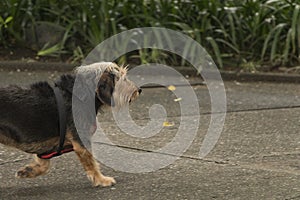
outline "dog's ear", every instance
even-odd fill
[[[115,75],[110,72],[106,71],[101,75],[101,76],[97,86],[96,93],[99,100],[103,103],[107,104],[111,106],[115,106],[114,101],[112,97],[115,85]]]

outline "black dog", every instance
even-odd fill
[[[34,161],[17,172],[16,176],[22,178],[32,178],[47,173],[49,169],[50,159],[56,153],[59,147],[60,137],[58,103],[53,88],[46,82],[38,82],[27,88],[15,86],[9,86],[4,88],[0,88],[0,143],[17,148],[31,154],[35,154]],[[92,134],[95,130],[94,126],[98,110],[105,105],[117,107],[121,107],[135,99],[141,91],[135,84],[127,79],[126,74],[127,70],[113,63],[107,62],[103,62],[77,68],[74,75],[62,75],[55,83],[55,87],[57,87],[62,95],[66,113],[66,136],[63,146],[59,153],[62,153],[74,150],[77,155],[94,186],[110,186],[116,182],[112,177],[106,177],[100,172],[99,165],[90,152],[84,146],[75,127],[72,106],[72,101],[75,79],[79,76],[84,79],[95,84],[95,92],[88,89],[83,94],[90,93],[93,100],[95,109],[89,110],[90,117],[95,118],[87,122],[91,132],[86,134]],[[74,98],[81,101],[81,95]]]

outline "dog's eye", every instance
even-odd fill
[[[114,79],[115,77],[116,76],[112,73],[109,74],[110,78]]]
[[[101,84],[100,83],[99,88],[104,89],[106,88],[106,84]]]

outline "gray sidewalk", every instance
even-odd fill
[[[201,119],[200,126],[195,139],[187,151],[181,155],[171,155],[181,157],[172,164],[160,170],[148,173],[124,173],[102,165],[102,173],[116,178],[117,184],[110,188],[93,188],[90,183],[74,153],[70,153],[54,159],[50,173],[44,176],[34,179],[15,179],[14,174],[18,168],[28,163],[31,157],[19,151],[0,145],[0,199],[126,199],[300,199],[300,89],[299,84],[254,82],[250,83],[230,82],[225,82],[228,110],[224,128],[216,146],[203,160],[198,157],[202,141],[206,133],[211,115],[209,94],[205,85],[193,86],[195,92],[199,101]],[[131,114],[138,124],[145,125],[149,120],[149,108],[154,104],[159,104],[165,107],[168,114],[168,121],[173,122],[174,126],[163,128],[161,132],[149,139],[140,139],[128,136],[120,131],[113,121],[111,115],[105,113],[100,120],[106,134],[117,147],[128,151],[143,152],[155,152],[172,140],[176,134],[180,119],[180,110],[178,102],[174,102],[175,96],[165,88],[148,88],[143,90],[141,97],[131,106]],[[59,73],[46,71],[38,72],[13,72],[1,71],[0,76],[0,86],[12,83],[24,85],[37,80],[53,80]],[[193,116],[188,116],[192,120]]]

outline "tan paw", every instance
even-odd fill
[[[95,179],[94,180],[93,184],[96,188],[96,186],[101,186],[106,187],[114,185],[116,182],[114,178],[110,177],[102,176],[101,178]]]
[[[104,187],[111,186],[115,184],[116,184],[116,182],[114,178],[112,177],[107,177],[103,176],[101,180],[101,181],[100,185]]]
[[[15,176],[18,178],[32,178],[36,177],[36,176],[32,167],[28,166],[26,166],[21,168],[16,172]]]

